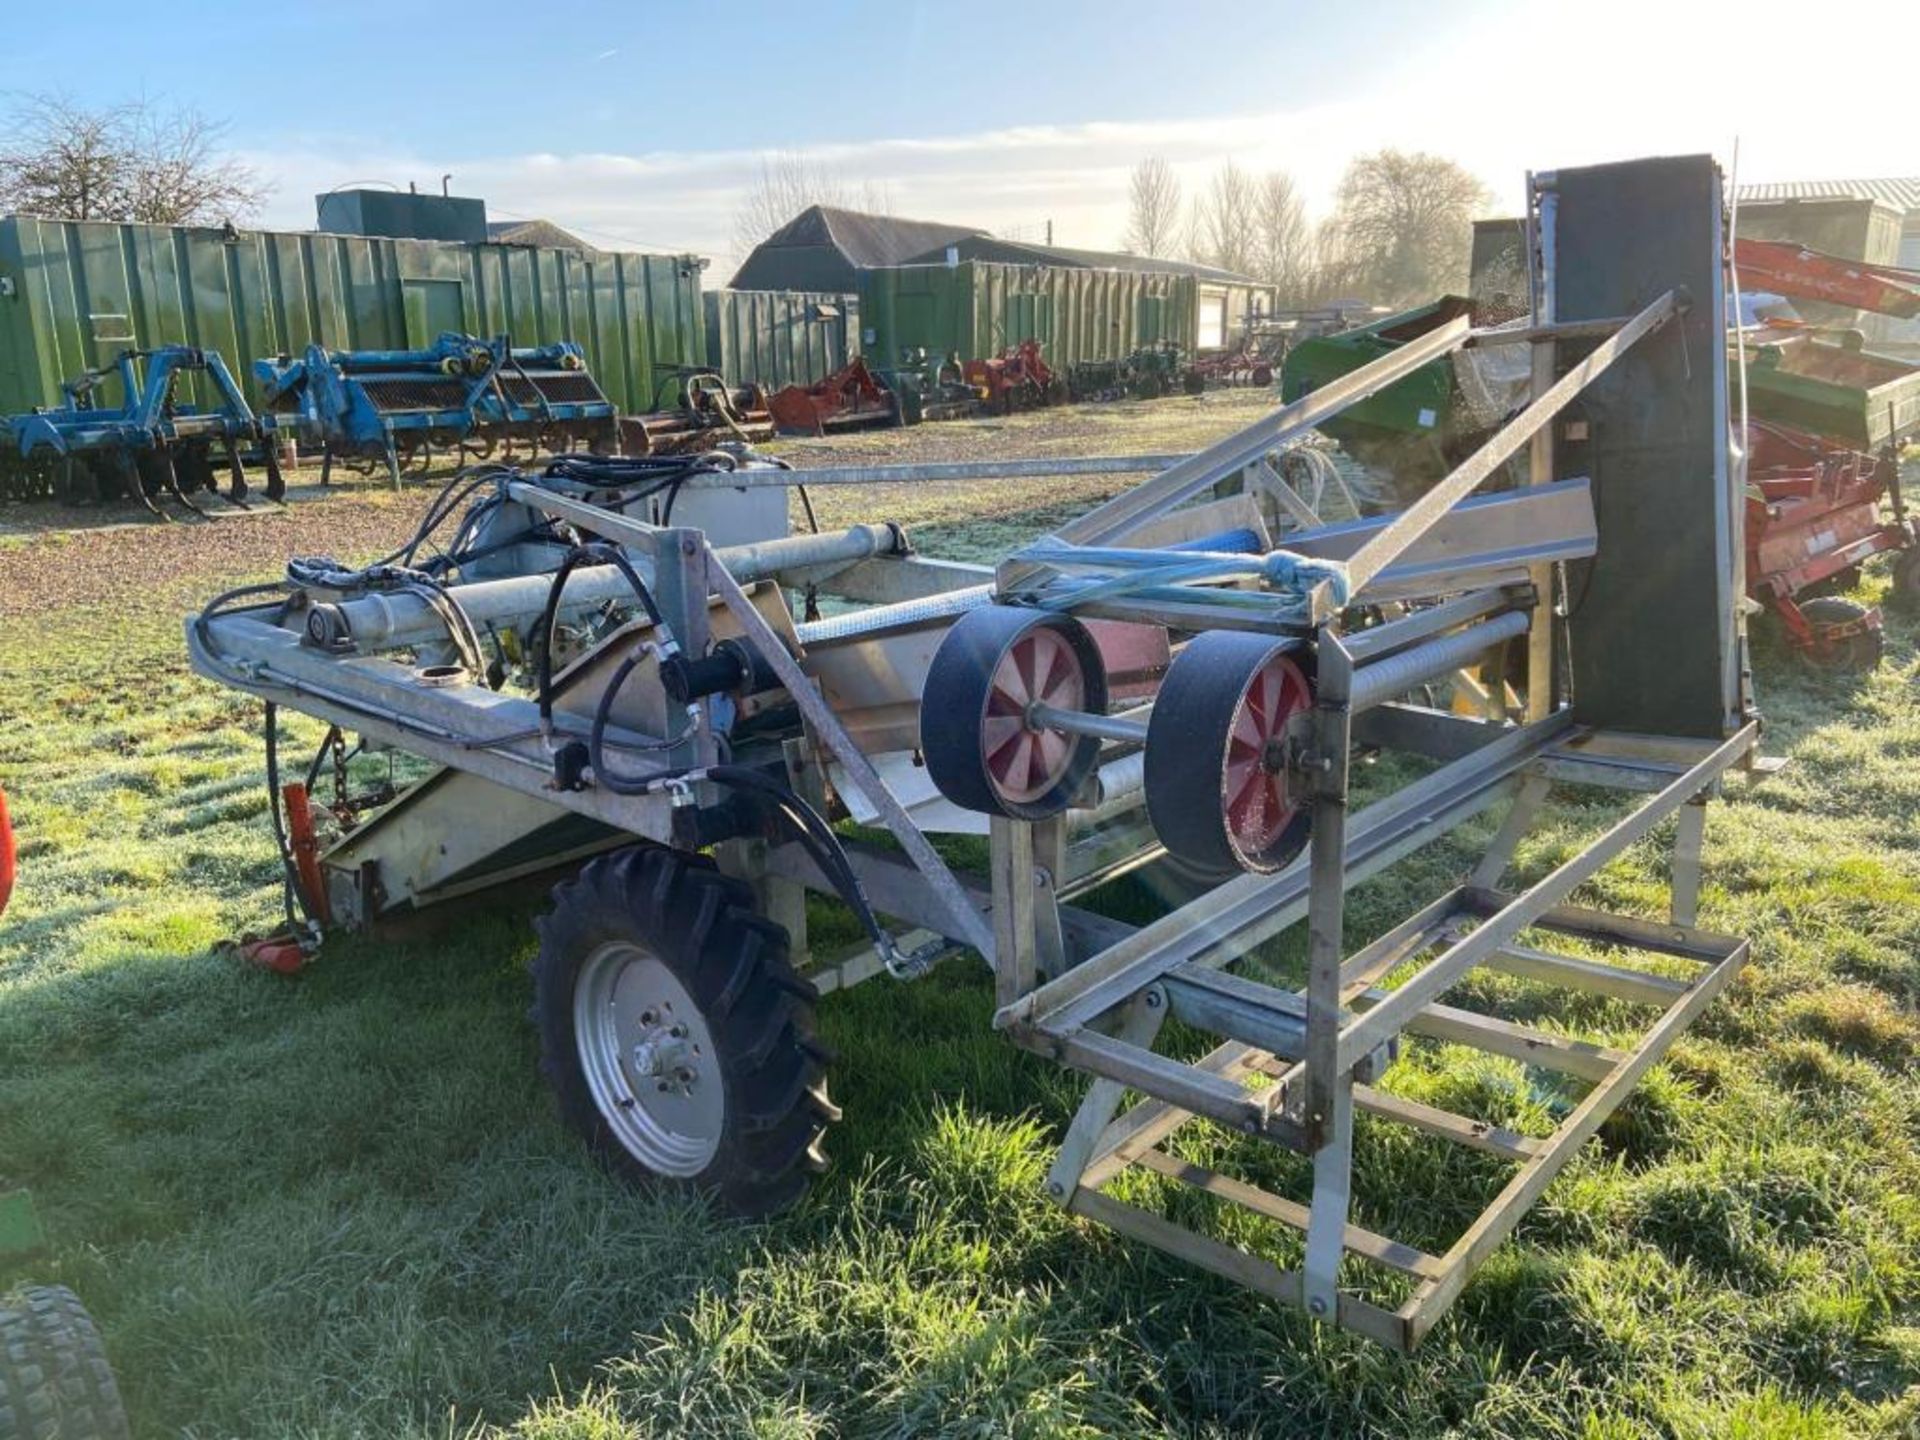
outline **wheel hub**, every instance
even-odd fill
[[[1067,639],[1051,628],[1034,628],[1014,641],[994,671],[983,727],[983,745],[988,771],[1001,794],[1015,803],[1029,803],[1055,787],[1073,756],[1074,744],[1067,735],[1037,726],[1032,718],[1035,705],[1077,710],[1084,705],[1085,686],[1079,663]]]
[[[708,1026],[692,996],[659,957],[629,941],[602,944],[584,961],[574,998],[575,1037],[583,1072],[596,1106],[614,1138],[649,1169],[666,1176],[687,1178],[705,1171],[718,1149],[725,1116],[724,1082]]]

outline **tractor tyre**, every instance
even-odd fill
[[[72,1291],[60,1286],[25,1287],[0,1302],[0,1436],[10,1440],[127,1440],[130,1426],[97,1327]]]
[[[1807,663],[1816,669],[1833,674],[1865,674],[1878,667],[1883,654],[1884,643],[1882,631],[1877,625],[1863,626],[1870,613],[1868,607],[1850,599],[1828,596],[1805,601],[1800,607],[1802,615],[1814,631],[1814,643],[1802,651]]]
[[[542,1072],[555,1092],[562,1118],[614,1174],[634,1184],[675,1186],[707,1194],[726,1211],[745,1217],[765,1216],[796,1202],[826,1162],[818,1146],[826,1125],[838,1118],[822,1077],[830,1054],[814,1039],[814,987],[791,968],[786,930],[755,913],[751,889],[701,857],[643,844],[595,860],[552,892],[553,909],[539,921],[532,1018],[540,1036]]]

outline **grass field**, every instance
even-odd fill
[[[22,838],[22,880],[0,931],[0,1182],[31,1186],[52,1236],[49,1251],[0,1275],[72,1284],[100,1319],[140,1436],[951,1436],[1234,1435],[1821,1437],[1920,1435],[1920,711],[1920,621],[1891,608],[1886,663],[1860,681],[1808,676],[1763,639],[1756,658],[1771,752],[1792,757],[1786,773],[1711,810],[1703,924],[1755,939],[1748,972],[1571,1167],[1414,1357],[1393,1357],[1061,1215],[1039,1184],[1080,1085],[992,1036],[985,973],[955,964],[910,987],[880,981],[822,1005],[844,1120],[828,1137],[835,1167],[798,1210],[760,1227],[721,1222],[695,1203],[625,1191],[598,1171],[552,1117],[527,1024],[530,909],[482,906],[433,936],[383,945],[338,938],[295,980],[240,968],[215,942],[278,919],[255,705],[187,674],[178,617],[220,586],[272,573],[277,557],[334,542],[349,559],[410,528],[420,498],[365,494],[197,541],[181,527],[0,543],[0,771]],[[1094,451],[1188,447],[1245,416],[1236,397],[1215,406],[1115,407],[1110,418],[897,432],[840,445],[839,455],[931,458],[1047,443]],[[1116,482],[825,498],[822,519],[899,517],[928,552],[973,554],[1009,541]],[[1506,1172],[1470,1152],[1439,1152],[1362,1129],[1362,1197],[1408,1241],[1444,1244]],[[1400,1067],[1403,1091],[1522,1128],[1537,1127],[1562,1099],[1519,1068],[1454,1052]],[[1355,895],[1359,934],[1384,927],[1461,859],[1443,848]],[[1598,902],[1654,914],[1666,873],[1659,836],[1612,867],[1590,893]],[[1537,874],[1566,852],[1586,816],[1570,813],[1526,845],[1520,865]],[[1561,1019],[1602,1036],[1645,1017],[1592,1004]],[[852,934],[823,909],[821,934]]]

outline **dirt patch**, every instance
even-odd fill
[[[399,493],[369,482],[319,487],[313,474],[292,476],[288,505],[215,520],[156,521],[135,505],[87,511],[45,503],[12,506],[0,514],[0,617],[19,617],[56,610],[138,604],[184,609],[224,586],[275,577],[290,556],[324,554],[359,563],[390,551],[410,535],[443,482],[412,483]],[[783,441],[768,448],[799,468],[983,460],[1032,456],[1178,453],[1202,448],[1250,422],[1274,403],[1265,391],[1222,391],[1197,397],[1070,407],[1021,415],[857,433],[820,441]],[[1071,513],[1142,478],[1126,474],[978,482],[816,488],[810,494],[823,529],[874,519],[931,527],[933,537],[979,520],[1030,512]]]

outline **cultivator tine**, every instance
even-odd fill
[[[226,497],[231,503],[242,508],[248,508],[246,498],[250,487],[240,458],[238,446],[229,435],[223,440],[229,476],[229,483]]]
[[[261,443],[267,475],[265,494],[268,501],[277,504],[284,503],[286,491],[286,481],[280,464],[277,447],[269,441]]]
[[[170,448],[161,447],[156,452],[160,469],[161,487],[164,493],[171,495],[183,508],[202,519],[213,518],[189,497],[180,483],[173,455]]]

